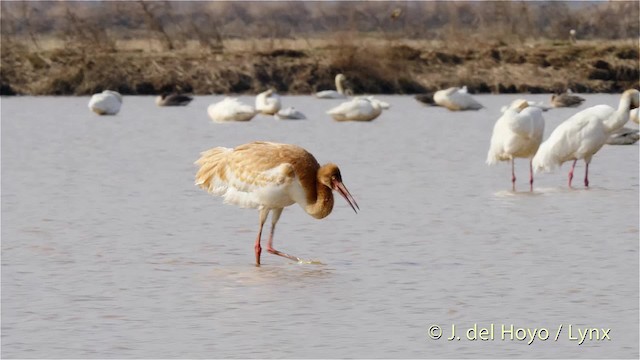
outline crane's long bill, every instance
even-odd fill
[[[349,204],[356,213],[359,208],[358,204],[342,182],[338,181],[339,180],[335,180],[333,181],[334,189],[339,192],[342,196]]]

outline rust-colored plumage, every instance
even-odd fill
[[[334,202],[332,190],[338,191],[347,201],[355,211],[358,206],[343,184],[339,168],[334,164],[320,165],[312,155],[304,149],[295,145],[266,142],[252,142],[232,149],[219,147],[203,152],[196,163],[200,167],[196,175],[196,184],[210,193],[224,197],[225,202],[240,206],[260,209],[260,229],[256,243],[256,262],[260,264],[260,237],[263,225],[270,210],[274,210],[272,218],[272,231],[269,241],[268,250],[275,254],[298,260],[298,258],[278,252],[271,247],[274,228],[284,207],[297,203],[309,214],[316,218],[324,218],[332,211]]]

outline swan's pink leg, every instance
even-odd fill
[[[573,177],[574,169],[577,162],[577,158],[573,163],[569,173],[569,179],[568,184],[571,189],[571,184]]]
[[[530,190],[532,193],[533,189],[533,184],[534,180],[533,175],[532,160],[530,160],[530,177],[529,181],[530,185]]]
[[[585,187],[587,187],[589,186],[588,173],[589,163],[586,163],[585,175],[584,182]]]
[[[515,185],[516,179],[514,167],[514,159],[511,160],[512,170],[512,191],[516,192],[514,191],[516,190]]]

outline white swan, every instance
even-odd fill
[[[304,114],[297,110],[293,107],[288,107],[283,109],[282,109],[275,114],[274,117],[279,120],[290,119],[306,119],[306,116]]]
[[[253,106],[247,105],[242,103],[235,98],[226,97],[226,98],[217,103],[209,105],[207,110],[208,114],[213,121],[217,122],[240,121],[249,121],[256,115],[256,111]]]
[[[548,111],[552,107],[545,105],[541,100],[540,102],[528,101],[521,99],[516,99],[508,106],[502,106],[501,108],[501,112],[503,113],[508,109],[517,107],[522,101],[526,101],[529,107],[536,107],[540,109],[544,112]]]
[[[456,87],[452,87],[447,89],[435,92],[433,97],[436,104],[447,108],[452,111],[471,110],[477,110],[484,107],[479,103],[466,91],[466,87],[462,89]]]
[[[630,111],[630,119],[631,121],[637,123],[635,124],[640,124],[639,111],[640,110],[639,108],[635,108]]]
[[[623,127],[611,133],[611,134],[607,140],[607,145],[631,145],[637,142],[640,138],[639,129],[634,129]]]
[[[588,168],[593,155],[602,147],[613,132],[621,127],[629,120],[630,108],[637,108],[640,102],[640,91],[633,89],[625,91],[622,95],[617,109],[607,105],[599,105],[588,108],[577,113],[562,123],[554,130],[546,141],[542,143],[537,153],[533,159],[533,166],[535,171],[550,171],[567,161],[574,160],[569,175],[568,183],[570,188],[576,161],[583,158],[586,165],[584,183],[588,188]]]
[[[335,78],[335,82],[336,90],[326,90],[318,92],[314,95],[318,98],[325,99],[342,99],[346,98],[346,93],[344,88],[344,84],[346,81],[346,77],[342,74],[337,74]]]
[[[269,115],[273,115],[278,112],[281,108],[281,103],[280,96],[272,88],[257,95],[255,105],[255,110],[260,113]]]
[[[335,121],[370,121],[376,118],[381,114],[383,109],[387,109],[391,106],[387,103],[376,99],[371,96],[366,97],[356,97],[333,108],[327,112]]]
[[[545,123],[542,114],[542,110],[537,107],[529,106],[526,100],[519,99],[511,103],[512,104],[496,122],[494,126],[486,162],[489,165],[493,165],[500,161],[511,161],[512,175],[512,188],[515,192],[515,183],[514,158],[526,158],[530,159],[530,191],[533,191],[533,173],[531,162],[542,141]]]
[[[121,94],[115,91],[105,90],[101,93],[93,94],[90,100],[88,106],[90,110],[100,115],[114,115],[118,113],[121,107],[123,100]]]
[[[168,93],[164,93],[156,97],[156,104],[159,106],[185,106],[189,104],[193,99],[192,97],[186,95],[173,93],[172,94]]]

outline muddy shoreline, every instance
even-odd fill
[[[210,51],[187,49],[168,52],[158,51],[70,48],[34,51],[16,42],[3,42],[0,71],[0,91],[2,95],[87,95],[106,89],[116,90],[124,94],[146,95],[177,91],[199,95],[214,94],[255,94],[271,86],[282,94],[310,94],[320,90],[334,88],[333,79],[336,73],[345,73],[354,93],[387,94],[415,94],[433,91],[450,86],[466,85],[472,93],[552,93],[570,88],[578,93],[617,93],[632,87],[639,88],[639,55],[637,43],[632,41],[602,42],[548,43],[509,45],[503,43],[418,45],[399,42],[374,46],[370,44],[331,45],[305,49],[280,47],[264,51],[247,49],[214,53]]]

